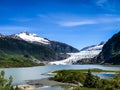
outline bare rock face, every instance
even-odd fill
[[[59,42],[55,41],[51,41],[50,44],[50,48],[51,48],[55,51],[59,53],[72,53],[79,52],[79,50],[71,46],[64,43]]]
[[[99,63],[115,64],[120,64],[120,32],[118,32],[118,33],[112,36],[106,43],[103,47],[102,52],[98,55],[97,59]]]

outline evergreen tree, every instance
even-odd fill
[[[93,76],[90,69],[89,69],[85,80],[84,85],[86,87],[93,88],[97,88],[99,85],[99,78],[97,76]]]
[[[8,80],[7,78],[6,80],[5,76],[5,72],[3,71],[1,71],[0,74],[0,90],[22,90],[19,88],[13,88],[12,84],[13,80],[13,77],[11,75]]]

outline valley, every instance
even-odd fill
[[[46,64],[57,65],[80,64],[106,64],[104,63],[113,64],[119,64],[119,46],[117,50],[116,47],[119,42],[119,36],[120,33],[116,34],[109,40],[105,43],[106,42],[101,42],[100,44],[96,45],[92,45],[84,48],[80,50],[78,50],[75,48],[71,46],[61,42],[54,41],[48,40],[50,39],[43,38],[34,34],[27,32],[22,32],[18,34],[8,35],[10,36],[5,36],[1,34],[0,39],[0,53],[1,51],[0,57],[1,67],[19,67],[37,66]],[[111,40],[115,38],[117,41],[115,41],[116,46],[115,44],[114,47],[112,47],[108,44],[110,43],[114,43],[114,41]],[[112,60],[109,60],[105,57],[109,56],[111,55],[114,57],[112,58],[114,59],[110,58]],[[111,49],[107,50],[108,48],[112,48],[114,49],[115,46],[115,51],[113,50],[114,52],[110,52],[110,50]],[[16,62],[13,66],[12,62],[13,63]],[[106,58],[103,59],[103,56]],[[106,54],[108,53],[109,55]],[[111,54],[115,54],[113,55]]]
[[[113,47],[109,46],[109,44],[114,43],[114,41],[110,41],[113,39],[117,37],[117,39],[120,33],[115,34],[111,39],[106,42],[102,42],[99,44],[86,47],[80,50],[78,50],[73,47],[66,44],[60,42],[52,41],[40,37],[35,34],[33,34],[26,32],[21,32],[23,33],[7,36],[1,35],[0,40],[0,64],[1,68],[0,71],[4,70],[6,74],[6,77],[9,77],[11,75],[13,76],[14,80],[12,84],[13,86],[18,85],[20,89],[21,88],[28,87],[32,88],[34,90],[45,90],[52,89],[59,90],[59,89],[63,90],[67,88],[63,87],[66,83],[70,87],[68,88],[66,89],[72,88],[74,88],[71,90],[78,90],[81,89],[86,90],[90,88],[94,90],[98,90],[94,88],[96,87],[91,87],[83,86],[86,77],[85,77],[83,82],[80,78],[81,85],[84,87],[78,87],[78,89],[77,88],[76,86],[80,86],[74,83],[74,81],[78,79],[75,79],[79,76],[85,76],[88,69],[91,69],[92,71],[93,78],[98,78],[98,77],[102,78],[97,81],[104,83],[104,79],[109,79],[105,81],[108,82],[110,78],[116,77],[117,78],[116,76],[119,72],[120,68],[119,63],[114,63],[115,62],[120,60],[116,57],[117,59],[108,65],[104,65],[107,63],[106,62],[105,60],[100,60],[100,56],[106,54],[102,53],[106,51],[106,46],[107,44],[109,48],[114,48],[112,49],[115,53],[117,51],[119,52],[119,48],[114,50],[117,47]],[[64,76],[60,79],[61,78],[55,75],[46,74],[48,73],[55,72],[57,71],[61,76],[62,74],[63,73],[69,76]],[[109,85],[105,86],[104,87],[104,90],[108,90],[106,89],[105,88],[109,88],[110,87],[108,86],[112,84],[109,81]],[[55,80],[50,80],[47,78],[52,78],[55,77]],[[79,75],[75,77],[70,73],[75,73],[75,75]],[[72,80],[68,78],[66,77],[74,77],[73,79],[74,80]],[[119,39],[117,42],[115,42],[115,46],[119,43]],[[119,56],[119,53],[114,54],[114,56]],[[113,88],[117,88],[117,87],[113,85]],[[100,85],[105,85],[100,83],[99,83]],[[28,74],[30,75],[26,77],[25,75],[29,75]],[[113,53],[109,54],[112,55]],[[63,86],[61,86],[62,83]],[[99,87],[102,88],[102,87],[103,86]],[[63,71],[58,71],[61,70]],[[69,81],[64,81],[67,80]],[[120,82],[115,82],[118,83]]]
[[[120,90],[120,23],[120,0],[0,0],[0,90]]]

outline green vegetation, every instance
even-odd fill
[[[49,48],[41,45],[32,44],[24,41],[22,40],[13,39],[8,37],[3,37],[1,38],[0,39],[0,67],[22,67],[33,66],[44,65],[42,64],[38,64],[32,61],[32,60],[36,59],[41,61],[46,60],[50,60],[55,58],[55,52]]]
[[[4,56],[5,57],[1,59],[0,62],[0,67],[25,67],[38,66],[45,65],[41,63],[38,64],[30,60],[30,58],[26,58],[26,57],[22,55],[18,55],[14,54],[15,55],[9,55],[5,54]]]
[[[88,69],[84,69],[80,70],[62,70],[52,72],[54,73],[58,73],[62,71],[67,72],[75,72],[80,73],[78,72],[83,73],[87,73],[88,71]],[[91,72],[111,72],[120,73],[120,71],[116,71],[108,70],[104,70],[96,68],[90,69]]]
[[[109,79],[110,80],[101,79],[98,77],[91,74],[91,72],[95,71],[96,73],[97,71],[101,72],[99,71],[103,72],[104,70],[97,69],[94,69],[90,70],[64,70],[56,71],[53,73],[57,73],[54,78],[54,80],[61,82],[70,83],[76,84],[79,86],[73,89],[76,90],[120,90],[120,76],[118,73],[118,75],[114,77]],[[85,72],[88,71],[87,73]],[[108,72],[110,71],[105,71]]]
[[[15,54],[20,55],[18,54],[25,56],[29,57],[27,58],[33,57],[37,59],[42,61],[43,60],[48,60],[48,59],[50,60],[55,58],[55,52],[51,49],[45,46],[35,44],[29,43],[25,41],[11,38],[7,37],[3,37],[1,38],[0,39],[0,49],[1,55],[0,53],[0,58],[5,58],[4,55],[17,55]]]
[[[84,87],[76,87],[72,90],[99,90],[95,88],[90,88]]]
[[[85,78],[85,73],[82,73],[81,71],[67,70],[60,70],[62,71],[57,71],[57,76],[56,74],[54,78],[56,81],[65,82],[72,83],[76,83],[80,82],[83,83]]]
[[[16,86],[15,88],[12,86],[13,78],[14,77],[10,76],[9,79],[5,79],[5,73],[6,72],[2,71],[0,73],[0,90],[22,90]]]
[[[105,65],[106,63],[119,65],[120,63],[120,32],[118,32],[118,33],[112,36],[113,37],[109,39],[103,47],[102,51],[97,58],[98,62],[100,62],[104,61]]]
[[[97,88],[99,85],[99,80],[100,78],[96,76],[94,76],[92,75],[90,70],[89,69],[85,79],[83,84],[85,87],[92,88]]]

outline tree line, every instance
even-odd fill
[[[108,79],[101,79],[97,76],[94,76],[91,71],[90,68],[87,73],[81,71],[75,70],[63,70],[57,71],[57,73],[54,78],[54,80],[61,82],[64,82],[77,84],[81,83],[83,85],[76,87],[78,88],[74,88],[74,90],[120,90],[120,74],[119,74],[116,76],[112,78]]]

